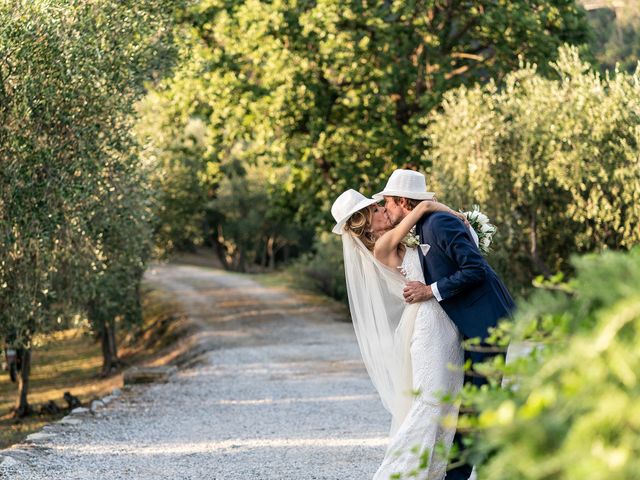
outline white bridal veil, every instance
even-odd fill
[[[345,273],[350,309],[355,332],[365,366],[384,406],[392,415],[391,435],[399,427],[409,410],[413,401],[410,345],[415,319],[420,304],[406,304],[402,294],[405,282],[404,277],[378,261],[360,240],[345,231],[341,236],[343,243]]]

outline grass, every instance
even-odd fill
[[[79,398],[85,405],[108,394],[115,388],[120,388],[124,382],[122,372],[106,378],[100,376],[102,358],[100,345],[85,329],[75,328],[48,335],[39,339],[37,347],[32,350],[32,368],[29,401],[37,412],[41,405],[53,399],[60,408],[67,406],[63,399],[64,392],[68,391]],[[175,317],[179,307],[167,300],[167,295],[160,290],[147,287],[143,295],[144,323],[138,335],[127,339],[123,342],[125,346],[120,349],[121,358],[129,365],[147,362],[171,341],[172,329],[166,327]],[[35,414],[22,419],[13,419],[13,410],[17,393],[17,386],[11,382],[7,372],[0,372],[0,450],[21,441],[28,435],[65,415],[66,411],[56,415],[44,414]]]
[[[42,340],[42,344],[33,350],[30,394],[29,401],[34,407],[53,399],[60,408],[67,405],[63,400],[64,391],[69,391],[84,402],[106,395],[114,388],[122,386],[122,375],[102,379],[98,377],[102,359],[100,345],[81,329],[70,329],[50,335]],[[22,439],[27,435],[39,429],[45,424],[63,416],[64,412],[57,415],[35,415],[22,419],[14,419],[12,413],[17,393],[17,386],[11,382],[8,373],[4,372],[0,379],[0,448],[4,448]]]
[[[287,288],[299,291],[307,291],[303,289],[289,268],[266,273],[248,274],[251,278],[267,287],[282,288]]]

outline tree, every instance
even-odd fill
[[[96,239],[96,248],[100,253],[94,269],[87,271],[92,288],[86,306],[86,314],[94,332],[101,342],[103,358],[102,375],[109,375],[121,365],[118,355],[116,331],[118,324],[128,330],[140,325],[142,320],[140,284],[152,251],[152,230],[154,218],[151,209],[151,201],[147,184],[136,160],[131,159],[128,163],[118,166],[123,170],[118,172],[110,171],[107,167],[103,171],[103,177],[108,188],[99,205],[95,205],[92,212],[93,219],[90,224],[92,238]]]
[[[603,71],[618,68],[631,74],[637,69],[640,50],[640,6],[633,0],[616,0],[615,2],[594,4],[597,8],[589,12],[587,17],[591,28],[590,41],[591,48],[598,64]],[[586,5],[593,3],[586,0],[581,0]]]
[[[518,64],[519,54],[536,61],[555,57],[558,46],[564,42],[583,43],[586,33],[583,11],[569,0],[523,1],[463,1],[375,2],[371,4],[325,0],[314,2],[276,2],[207,0],[195,4],[185,11],[183,33],[186,55],[177,77],[163,83],[151,101],[161,106],[162,115],[145,117],[145,129],[149,132],[150,157],[179,165],[182,156],[171,152],[171,139],[178,139],[188,123],[196,120],[204,125],[200,172],[204,173],[200,191],[214,199],[220,173],[233,162],[288,169],[284,195],[294,212],[291,219],[299,229],[328,224],[330,202],[346,187],[378,188],[390,170],[401,165],[425,169],[423,123],[439,103],[444,92],[459,85],[501,77]],[[166,202],[165,207],[179,211],[181,206]],[[193,169],[187,168],[185,178],[194,178]],[[186,157],[185,166],[194,158]]]
[[[557,74],[556,79],[543,77],[536,66],[526,65],[506,76],[502,90],[493,82],[484,87],[462,88],[445,96],[441,112],[437,113],[425,134],[432,141],[432,148],[425,152],[433,162],[433,178],[446,201],[453,205],[468,206],[475,203],[480,204],[499,228],[493,259],[513,286],[527,286],[535,275],[571,270],[567,259],[572,253],[606,249],[627,249],[640,240],[638,203],[640,199],[640,170],[638,159],[640,140],[640,117],[635,107],[640,99],[639,76],[622,73],[604,76],[592,71],[590,66],[581,60],[576,49],[562,48],[557,62],[549,64]]]
[[[93,2],[81,0],[38,1],[24,3],[19,10],[7,3],[0,7],[0,216],[0,337],[12,339],[25,353],[17,412],[20,416],[30,411],[27,399],[30,350],[33,335],[68,325],[85,312],[89,303],[96,306],[95,288],[100,285],[98,272],[120,261],[123,256],[107,258],[109,238],[97,223],[118,225],[119,208],[104,209],[100,206],[121,206],[129,200],[126,179],[121,174],[130,172],[135,162],[129,119],[133,102],[144,90],[143,82],[156,67],[164,64],[171,55],[164,21],[170,2],[159,8],[152,2]],[[139,281],[139,274],[135,273],[125,281]],[[140,249],[130,255],[140,255]]]
[[[246,271],[250,263],[258,263],[264,268],[275,268],[276,258],[280,256],[286,260],[289,248],[297,247],[304,233],[292,226],[290,219],[294,212],[288,207],[282,195],[283,188],[282,179],[284,172],[258,165],[243,167],[235,164],[235,170],[228,169],[219,185],[215,199],[211,201],[208,210],[212,224],[217,225],[216,232],[212,236],[220,257],[226,268],[241,271]]]

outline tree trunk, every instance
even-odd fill
[[[225,247],[223,242],[224,238],[223,233],[222,226],[218,224],[217,229],[217,235],[211,237],[214,244],[219,258],[225,270],[229,270],[233,267],[228,260],[226,247]]]
[[[275,236],[271,236],[268,240],[267,245],[267,253],[269,260],[269,269],[273,271],[275,268],[275,253],[274,249],[275,241]]]
[[[31,349],[27,348],[20,348],[17,352],[20,363],[20,371],[18,377],[18,383],[19,393],[15,413],[16,417],[21,418],[26,416],[33,412],[28,402],[29,382],[30,378],[31,358]]]
[[[141,273],[139,279],[138,277],[137,283],[135,289],[135,304],[136,302],[135,311],[135,316],[136,316],[134,320],[136,324],[142,324],[143,319],[142,310],[143,312],[142,305],[142,296],[141,287],[142,275],[145,273]],[[115,327],[114,330],[115,332]]]
[[[237,271],[245,273],[246,269],[245,250],[242,246],[238,248],[239,253],[238,254]]]
[[[537,238],[537,221],[536,214],[537,213],[533,212],[530,223],[530,253],[534,266],[546,277],[551,276],[551,273],[547,266],[542,259],[540,255],[540,251],[538,247]]]
[[[269,263],[269,253],[268,241],[267,241],[264,246],[264,247],[261,251],[261,253],[260,266],[266,269]]]
[[[118,360],[116,339],[115,334],[115,320],[102,321],[100,336],[103,358],[102,375],[109,375],[116,371],[119,364]]]
[[[112,364],[118,365],[119,363],[117,346],[116,337],[116,323],[115,319],[111,319],[108,323],[109,345],[110,353],[111,351]]]

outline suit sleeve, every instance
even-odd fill
[[[452,297],[482,282],[486,275],[483,258],[471,239],[467,230],[463,223],[454,216],[446,214],[436,214],[430,223],[429,232],[425,232],[425,222],[421,226],[421,238],[430,238],[457,267],[456,271],[450,275],[436,280],[438,291],[443,301]]]

